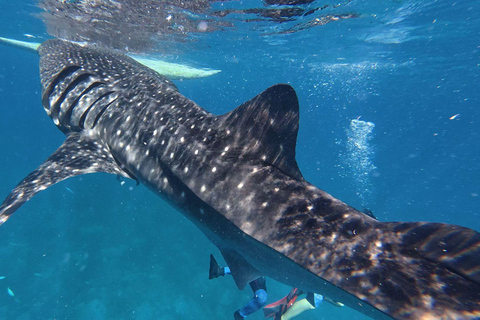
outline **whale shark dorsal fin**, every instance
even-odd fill
[[[222,255],[231,271],[231,273],[238,288],[241,290],[250,282],[262,276],[260,272],[246,261],[241,255],[234,250],[228,249],[220,249]]]
[[[0,207],[0,225],[6,221],[17,209],[37,193],[61,181],[74,176],[90,173],[99,172],[103,172],[115,174],[127,177],[131,177],[118,166],[115,160],[109,151],[108,147],[104,146],[97,142],[89,139],[87,135],[78,133],[71,133],[62,145],[42,164],[21,181],[11,192]]]
[[[269,88],[252,99],[244,103],[232,111],[222,116],[220,120],[222,125],[232,128],[231,131],[235,134],[233,143],[235,148],[243,149],[243,154],[259,157],[263,161],[276,167],[287,174],[299,180],[303,179],[302,175],[296,162],[295,155],[296,143],[299,124],[299,106],[297,97],[295,91],[290,85],[282,84],[278,84]]]

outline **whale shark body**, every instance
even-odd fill
[[[240,288],[259,276],[266,276],[305,291],[320,293],[376,319],[480,319],[480,233],[459,226],[436,223],[408,222],[380,222],[338,200],[304,180],[295,160],[295,150],[299,119],[298,101],[294,90],[288,85],[280,84],[271,87],[227,114],[216,116],[206,111],[179,93],[174,84],[161,75],[125,55],[51,39],[39,47],[43,107],[56,125],[67,137],[64,143],[37,169],[30,174],[13,190],[0,207],[0,224],[4,222],[25,202],[38,192],[66,178],[87,173],[106,172],[137,180],[177,208],[197,226],[219,249],[231,269],[236,284]]]

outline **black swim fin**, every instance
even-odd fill
[[[220,267],[215,259],[211,253],[210,258],[209,279],[212,279],[220,277],[225,275],[225,271],[223,267]]]

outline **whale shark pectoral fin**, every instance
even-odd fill
[[[246,261],[239,253],[234,250],[228,249],[220,249],[221,253],[230,269],[235,282],[238,288],[241,290],[250,282],[262,276],[260,272]]]
[[[171,79],[188,79],[206,77],[219,73],[222,70],[196,68],[185,65],[165,61],[156,59],[151,59],[134,55],[128,55],[143,65]]]
[[[30,42],[22,41],[18,40],[1,37],[0,38],[0,43],[25,50],[28,51],[32,52],[37,53],[38,49],[38,48],[41,44],[42,43]]]
[[[0,225],[4,223],[17,209],[37,193],[61,181],[74,176],[90,173],[99,172],[103,172],[121,175],[125,177],[130,177],[127,173],[120,168],[110,153],[108,148],[82,134],[76,133],[71,133],[63,144],[42,164],[37,169],[32,172],[15,187],[0,206]]]
[[[208,68],[196,68],[181,64],[169,62],[157,59],[153,59],[132,55],[128,55],[141,64],[171,79],[189,79],[207,77],[221,72],[222,71]],[[38,53],[38,49],[42,43],[22,41],[8,38],[0,37],[0,44],[2,44],[10,46],[34,53]]]

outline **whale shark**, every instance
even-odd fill
[[[56,126],[66,135],[66,140],[49,158],[15,187],[0,206],[0,224],[4,223],[20,206],[39,192],[67,178],[90,173],[104,172],[136,180],[175,207],[195,224],[220,251],[230,268],[235,282],[240,289],[258,276],[266,276],[301,290],[323,294],[375,319],[480,319],[480,233],[464,227],[439,223],[415,222],[382,222],[353,208],[306,181],[295,160],[299,115],[299,103],[294,89],[286,84],[274,85],[226,114],[214,115],[182,95],[170,80],[129,57],[119,53],[59,40],[48,40],[38,47],[43,107]]]

